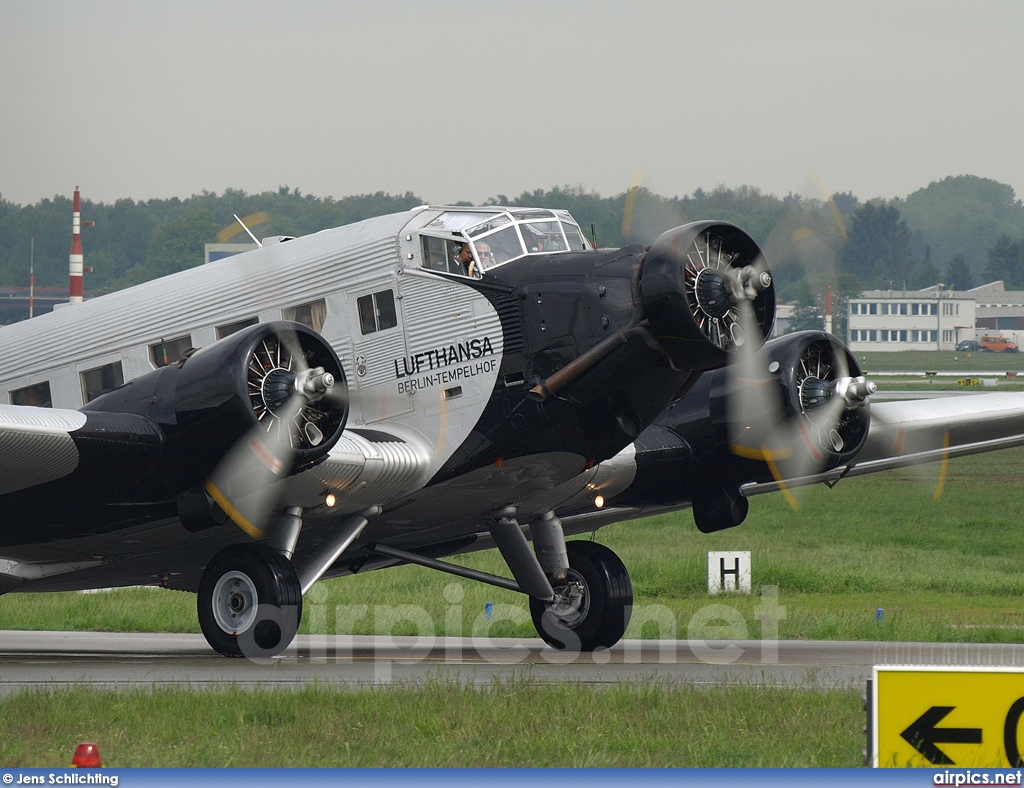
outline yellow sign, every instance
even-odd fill
[[[869,703],[869,742],[872,753],[872,765],[882,767],[907,767],[1004,768],[1021,766],[1024,745],[1024,668],[893,667],[874,667]]]

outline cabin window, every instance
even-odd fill
[[[25,406],[47,407],[48,408],[52,407],[52,402],[50,388],[48,381],[43,382],[9,392],[10,404]]]
[[[258,323],[258,318],[253,317],[215,328],[216,334],[218,340]]]
[[[177,362],[193,347],[190,334],[185,336],[169,339],[162,339],[158,342],[149,346],[150,359],[152,364],[157,368],[163,367]]]
[[[88,403],[101,395],[122,385],[124,381],[121,362],[117,361],[103,366],[82,372],[81,377],[84,402]]]
[[[326,316],[326,306],[323,298],[316,301],[287,308],[282,310],[282,319],[301,323],[318,332],[322,331]]]
[[[397,326],[397,316],[393,291],[389,289],[358,298],[357,302],[361,331],[363,335],[385,330]]]

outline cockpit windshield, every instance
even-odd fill
[[[586,250],[590,247],[577,223],[567,211],[536,209],[509,209],[496,207],[465,210],[454,209],[446,211],[420,229],[424,268],[478,277],[483,271],[527,255]]]

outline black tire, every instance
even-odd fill
[[[217,554],[206,567],[200,582],[197,605],[199,622],[203,633],[211,647],[225,656],[270,657],[280,653],[291,643],[297,631],[302,613],[301,586],[291,562],[266,545],[249,543],[229,546]]]
[[[582,591],[582,595],[570,604],[558,605],[531,598],[530,603],[531,616],[538,633],[545,642],[557,649],[588,652],[601,647],[610,647],[619,641],[627,628],[631,614],[633,596],[631,583],[627,570],[616,554],[605,546],[593,542],[575,541],[566,543],[570,567],[569,578],[574,587]]]

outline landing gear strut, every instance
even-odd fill
[[[555,600],[547,602],[534,598],[529,599],[531,615],[538,634],[552,647],[560,649],[591,651],[599,647],[610,647],[620,640],[628,625],[632,608],[632,587],[627,570],[617,555],[605,546],[592,542],[573,541],[566,544],[570,567],[564,581],[553,583]]]
[[[198,591],[198,617],[203,634],[214,649],[225,656],[267,657],[277,655],[290,644],[297,632],[302,611],[301,586],[290,561],[262,543],[230,545],[215,556],[203,573]]]

